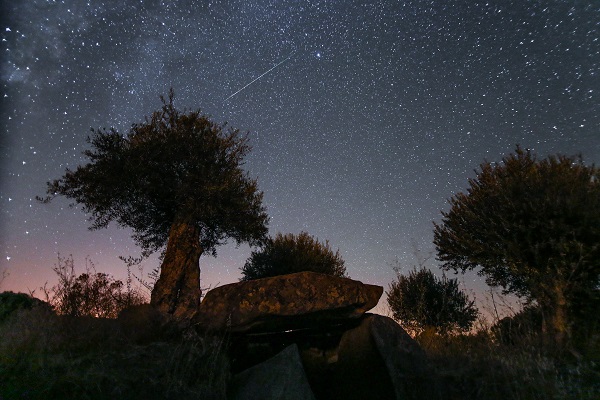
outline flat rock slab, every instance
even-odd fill
[[[233,333],[256,332],[267,332],[286,329],[308,328],[360,317],[367,311],[376,306],[383,292],[383,287],[364,283],[355,280],[311,272],[300,272],[291,274],[230,284],[218,287],[207,293],[196,314],[193,321],[199,331],[228,331]]]
[[[362,322],[368,327],[374,343],[385,365],[391,379],[397,400],[419,398],[426,399],[441,398],[440,394],[435,382],[437,381],[434,377],[425,352],[406,332],[398,323],[388,317],[377,315],[371,315]]]
[[[228,399],[233,400],[316,400],[305,374],[297,345],[293,344],[267,361],[250,368],[233,377],[228,394]]]

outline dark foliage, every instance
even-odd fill
[[[304,271],[311,271],[341,277],[346,277],[346,268],[338,250],[334,253],[330,247],[328,241],[322,243],[304,231],[298,235],[278,233],[275,238],[269,238],[261,249],[253,252],[242,269],[242,280],[250,280],[275,276]]]
[[[229,375],[228,360],[223,347],[223,339],[210,337],[186,339],[172,336],[161,337],[155,326],[148,327],[143,321],[129,319],[131,315],[118,320],[101,318],[57,316],[46,308],[38,307],[29,310],[22,310],[0,325],[0,399],[190,399],[225,399],[226,383]],[[138,342],[139,332],[151,329],[151,341]],[[136,329],[123,329],[124,322],[131,327]]]
[[[76,275],[72,256],[63,259],[59,254],[58,262],[52,270],[58,275],[58,283],[50,289],[42,288],[49,303],[58,314],[75,317],[84,316],[107,318],[116,318],[121,310],[131,306],[144,303],[148,300],[138,291],[105,273],[96,272],[92,263],[87,261],[86,272]]]
[[[161,97],[164,106],[143,123],[133,124],[128,134],[123,135],[115,130],[94,129],[90,140],[92,149],[83,152],[90,162],[72,171],[68,169],[63,177],[48,183],[48,201],[58,195],[67,197],[82,205],[92,224],[91,229],[105,228],[111,221],[134,230],[133,236],[146,255],[165,247],[173,222],[180,221],[196,226],[202,250],[215,254],[215,248],[228,238],[257,245],[266,233],[267,216],[262,205],[262,193],[257,190],[257,182],[241,169],[242,161],[250,149],[247,137],[235,129],[214,123],[198,111],[187,112],[174,109],[172,89],[168,101]]]
[[[501,343],[515,345],[521,345],[524,343],[529,343],[537,340],[542,324],[543,317],[541,311],[538,307],[528,306],[515,315],[505,317],[496,322],[490,329],[495,338]]]
[[[435,243],[439,259],[446,270],[463,271],[477,268],[490,286],[502,286],[505,292],[510,292],[537,302],[548,316],[551,323],[548,330],[554,332],[556,341],[561,342],[567,337],[570,324],[569,309],[586,307],[597,294],[600,272],[600,171],[593,166],[586,166],[580,158],[559,155],[540,160],[530,151],[517,147],[516,152],[503,159],[501,163],[482,163],[475,179],[470,179],[467,193],[459,193],[450,199],[451,210],[443,213],[443,223],[435,225]]]
[[[478,316],[478,311],[473,302],[459,287],[457,279],[449,279],[444,276],[440,279],[429,270],[424,268],[417,270],[416,268],[409,272],[408,276],[402,275],[397,271],[397,279],[390,284],[387,294],[388,304],[393,314],[393,318],[400,322],[404,326],[413,330],[423,330],[427,328],[433,328],[439,333],[448,333],[454,331],[468,331]]]
[[[49,304],[27,294],[23,293],[14,293],[10,291],[0,293],[0,323],[7,319],[10,315],[19,310],[30,310],[37,307],[45,307],[50,309]]]
[[[133,230],[133,238],[142,247],[142,257],[164,248],[161,275],[152,291],[151,304],[181,320],[189,317],[198,305],[201,297],[199,259],[206,252],[216,256],[216,248],[231,238],[240,243],[261,244],[267,232],[268,217],[262,204],[263,193],[257,189],[257,183],[241,168],[244,158],[250,149],[246,135],[241,135],[238,130],[214,123],[198,111],[188,112],[175,109],[171,89],[168,102],[162,97],[163,106],[143,123],[133,125],[126,137],[115,130],[94,130],[90,142],[93,148],[84,152],[90,162],[72,171],[68,169],[63,177],[48,183],[48,201],[58,195],[67,197],[82,205],[84,211],[90,215],[91,229],[105,228],[111,221]]]

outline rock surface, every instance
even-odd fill
[[[415,341],[394,321],[387,317],[374,314],[366,314],[359,325],[343,333],[336,347],[324,348],[302,348],[301,355],[309,381],[318,399],[341,400],[381,399],[386,400],[428,398],[437,398],[435,389],[430,384],[432,377],[425,354]]]
[[[439,398],[439,390],[431,384],[436,380],[431,378],[433,372],[430,367],[425,353],[415,340],[411,338],[401,326],[389,317],[378,315],[372,315],[365,319],[362,325],[368,326],[373,341],[384,363],[393,385],[395,395],[395,399],[429,398]]]
[[[234,376],[230,385],[228,396],[229,400],[315,400],[315,397],[307,380],[297,346],[294,344],[289,346],[269,360],[250,368]]]
[[[376,306],[383,292],[383,287],[365,284],[359,281],[311,272],[301,272],[292,274],[230,284],[218,287],[207,293],[192,321],[200,331],[228,331],[233,333],[250,332],[266,332],[287,329],[303,328],[359,318],[367,311]]]
[[[393,385],[382,358],[379,353],[370,332],[369,326],[372,315],[368,315],[362,320],[360,325],[345,332],[342,336],[336,349],[329,352],[327,372],[318,377],[312,369],[306,369],[311,378],[315,392],[320,399],[341,400],[356,400],[367,399],[394,400],[394,392]]]

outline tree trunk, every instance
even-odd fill
[[[159,310],[172,315],[179,320],[190,318],[197,309],[201,298],[199,259],[203,251],[199,239],[199,229],[193,225],[182,221],[175,221],[170,229],[166,252],[162,263],[160,276],[152,291],[151,298],[151,304]]]
[[[550,320],[555,343],[559,349],[563,349],[569,334],[569,326],[567,312],[567,302],[564,293],[564,288],[560,282],[556,282],[554,287],[553,308]]]

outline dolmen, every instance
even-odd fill
[[[228,397],[233,400],[306,399],[425,399],[438,397],[435,386],[431,384],[431,371],[424,352],[414,340],[393,320],[387,317],[366,312],[376,306],[383,292],[382,286],[365,284],[355,280],[311,272],[301,272],[291,274],[230,284],[218,287],[207,293],[191,323],[199,334],[225,335],[229,342],[229,352],[233,377],[228,390]]]

